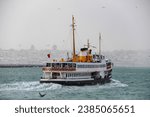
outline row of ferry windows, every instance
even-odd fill
[[[92,74],[88,73],[70,73],[66,74],[66,77],[75,77],[86,76],[90,76]]]
[[[50,67],[74,67],[75,69],[76,65],[75,63],[71,64],[73,63],[60,63],[62,64],[56,63],[54,63],[50,64],[52,63],[47,63],[47,65],[45,66]],[[86,65],[80,64],[82,65],[77,65],[77,68],[99,68],[106,67],[106,65],[105,64],[97,65]]]
[[[75,63],[71,64],[73,63],[47,63],[47,65],[45,66],[50,67],[76,67],[76,64]]]
[[[77,65],[77,68],[101,68],[107,66],[104,64],[100,64],[102,65]]]

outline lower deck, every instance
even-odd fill
[[[108,70],[110,71],[89,72],[62,72],[48,72],[44,73],[43,77],[41,77],[40,82],[41,83],[55,83],[65,85],[80,85],[78,86],[87,85],[103,84],[109,82],[110,82],[112,76],[111,75],[112,70]]]
[[[97,79],[93,78],[87,79],[42,79],[41,78],[40,83],[54,83],[64,85],[70,86],[68,85],[74,86],[72,85],[77,86],[91,85],[102,84],[108,83],[112,80],[111,79],[110,77],[106,77],[103,79],[99,79],[101,78]]]
[[[95,72],[91,71],[81,72],[69,71],[63,72],[59,71],[55,71],[43,72],[43,77],[41,78],[46,79],[77,79],[75,78],[80,79],[91,78],[100,77],[104,78],[106,76],[111,74],[112,70],[111,68],[110,70],[100,71],[93,71]]]

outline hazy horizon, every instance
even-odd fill
[[[31,0],[1,0],[0,3],[0,48],[4,50],[15,49],[15,50],[28,49],[33,45],[38,50],[47,49],[51,49],[55,44],[58,50],[72,50],[72,38],[71,27],[72,15],[74,15],[76,24],[76,45],[77,51],[86,43],[87,39],[90,39],[91,44],[98,47],[98,35],[100,31],[102,35],[102,51],[125,50],[150,50],[149,42],[150,44],[150,1],[148,0],[81,0]]]
[[[53,47],[49,48],[40,48],[40,49],[35,47],[34,45],[34,47],[36,48],[32,49],[32,47],[33,45],[32,45],[28,48],[20,48],[22,49],[16,48],[8,48],[6,49],[0,48],[0,51],[49,51],[50,52],[54,50],[55,51],[67,51],[71,52],[74,50],[70,49],[63,49],[65,48],[61,49],[62,48],[53,49]],[[103,50],[102,53],[105,52],[122,51],[136,51],[134,52],[139,51],[150,51],[150,49],[115,49],[113,50]],[[93,52],[95,52],[99,53],[99,50],[97,49],[93,49]],[[80,52],[80,49],[76,49],[76,52]],[[83,45],[81,48],[84,47]]]

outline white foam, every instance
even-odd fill
[[[16,90],[21,91],[45,91],[50,90],[61,89],[62,87],[62,85],[51,83],[43,83],[41,84],[37,81],[34,81],[30,82],[21,82],[11,83],[1,84],[0,87],[0,91],[18,91]],[[112,79],[111,83],[107,83],[103,85],[98,85],[95,87],[96,86],[88,86],[87,87],[91,87],[91,89],[93,88],[97,88],[97,86],[99,87],[98,88],[102,89],[109,88],[122,87],[126,87],[129,85],[120,82],[120,81],[113,79]],[[79,90],[81,87],[76,86],[76,87],[74,86],[72,87],[68,86],[70,87],[65,87],[65,89],[68,88],[66,89],[73,90]],[[85,86],[83,87],[81,88],[85,88],[87,86]]]
[[[122,87],[127,87],[128,85],[120,82],[119,80],[111,79],[113,80],[109,83],[103,84],[105,85],[100,85],[99,88],[109,88]]]
[[[62,86],[58,84],[49,83],[47,84],[40,84],[40,83],[36,81],[31,81],[33,82],[21,82],[11,83],[1,84],[0,87],[0,91],[11,91],[9,90],[14,91],[18,90],[27,91],[42,91],[49,90],[60,89]]]

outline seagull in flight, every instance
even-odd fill
[[[44,97],[46,94],[47,93],[43,94],[42,94],[39,92],[40,97]]]

